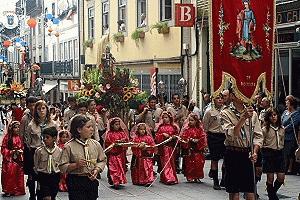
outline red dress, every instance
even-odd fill
[[[67,192],[68,191],[67,186],[66,180],[67,176],[67,173],[61,173],[60,178],[59,187],[59,191],[63,192]],[[58,143],[58,146],[62,149],[64,148],[64,144],[62,143]]]
[[[108,161],[107,160],[108,172],[108,178],[109,184],[117,186],[121,184],[123,184],[127,183],[125,168],[126,170],[126,153],[127,147],[113,147],[110,151],[106,153]],[[117,141],[120,140],[127,142],[129,141],[128,136],[124,131],[108,131],[105,140],[105,148],[106,148]]]
[[[188,181],[192,181],[196,179],[200,179],[204,178],[204,171],[203,171],[205,160],[203,153],[204,148],[207,146],[206,135],[203,129],[201,128],[191,127],[184,131],[181,137],[183,139],[189,142],[187,143],[182,143],[182,147],[184,150],[183,163],[184,161],[184,174]],[[191,141],[190,139],[197,139],[200,140],[196,143]]]
[[[2,188],[3,192],[14,196],[23,195],[25,195],[24,177],[23,164],[23,155],[24,145],[21,136],[17,135],[13,135],[12,138],[12,145],[14,150],[18,150],[22,151],[18,154],[12,152],[14,151],[8,148],[8,143],[9,137],[7,133],[4,137],[2,142],[1,153],[3,157],[2,168],[1,178]]]
[[[165,184],[176,184],[178,183],[178,179],[176,174],[175,157],[176,151],[175,151],[172,156],[176,142],[177,141],[173,140],[166,144],[158,147],[158,152],[161,165],[162,169],[163,169],[160,175],[160,181]],[[163,133],[166,133],[170,135],[170,137],[171,137],[178,134],[178,130],[177,130],[176,126],[175,126],[171,124],[164,124],[159,127],[155,137],[156,143],[160,143],[167,139],[163,135]]]
[[[132,183],[135,185],[143,185],[150,184],[154,181],[153,166],[153,157],[154,149],[145,150],[139,149],[141,148],[132,147],[133,157],[132,155],[131,168],[131,173]],[[149,135],[145,135],[143,136],[138,136],[134,137],[132,141],[138,143],[144,142],[148,145],[153,146],[155,145],[154,139]]]

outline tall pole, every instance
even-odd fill
[[[253,155],[254,151],[254,134],[252,121],[252,117],[251,117],[247,120],[249,120],[249,125],[250,141],[251,155]],[[254,199],[257,200],[257,193],[256,178],[255,174],[256,170],[255,171],[255,166],[254,162],[252,162],[252,166],[253,178]]]

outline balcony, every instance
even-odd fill
[[[29,16],[34,17],[38,16],[42,13],[43,1],[44,0],[26,0],[26,15]]]
[[[78,78],[79,76],[79,69],[78,60],[76,60],[70,59],[72,60],[60,61],[56,61],[42,62],[41,65],[41,75],[43,78],[47,78],[51,79],[55,78],[62,79],[67,79]]]

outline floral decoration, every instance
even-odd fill
[[[266,23],[263,25],[263,29],[265,33],[265,37],[266,45],[267,48],[270,52],[270,33],[271,29],[270,24],[270,16],[271,18],[270,11],[270,10],[269,7],[266,15]]]
[[[218,33],[220,37],[220,41],[221,51],[222,51],[224,44],[224,35],[225,31],[229,29],[230,23],[226,23],[224,20],[224,12],[223,5],[221,4],[219,12],[219,31]]]

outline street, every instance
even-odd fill
[[[102,178],[100,181],[99,192],[99,199],[112,199],[127,200],[137,198],[141,200],[173,200],[171,199],[190,200],[194,199],[201,200],[219,200],[228,199],[228,196],[224,189],[219,191],[212,188],[212,180],[207,176],[209,169],[210,161],[206,161],[205,168],[205,177],[202,181],[202,183],[187,183],[185,178],[181,173],[179,176],[179,184],[170,186],[164,185],[159,182],[159,176],[151,188],[147,188],[140,186],[131,185],[130,172],[131,171],[127,172],[128,183],[122,188],[118,190],[111,189],[107,181],[106,174],[106,170],[101,174]],[[286,176],[286,180],[285,185],[280,188],[278,197],[281,199],[292,200],[298,200],[300,177],[298,176]],[[266,178],[264,174],[262,180],[258,185],[258,192],[261,200],[268,200],[267,194],[265,190],[265,184]],[[58,200],[68,200],[68,193],[60,193],[56,196]],[[8,198],[0,197],[0,199],[6,199],[23,200],[28,199],[28,193],[24,196],[18,197],[12,197]],[[221,175],[219,173],[219,178]]]

